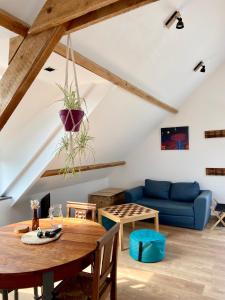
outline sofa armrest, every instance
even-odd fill
[[[136,203],[139,199],[143,198],[143,192],[144,188],[143,186],[140,186],[136,187],[126,191],[125,194],[125,202],[128,203]]]
[[[206,191],[202,191],[198,197],[194,200],[194,207],[195,225],[195,229],[199,230],[203,230],[206,225],[207,225],[210,215],[211,211],[212,199],[212,192],[209,190],[204,190]]]

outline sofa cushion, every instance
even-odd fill
[[[171,185],[171,183],[167,181],[158,181],[147,179],[145,181],[144,195],[149,197],[161,199],[169,199],[169,193]]]
[[[196,182],[190,183],[181,182],[177,183],[173,183],[171,186],[171,190],[170,195],[171,200],[179,201],[192,202],[193,202],[200,192],[200,188],[198,183]]]
[[[193,206],[194,206],[193,202],[182,202],[171,200],[164,200],[149,198],[144,198],[138,201],[137,200],[137,204],[149,207],[158,210],[161,214],[168,215],[187,216],[194,216],[194,210]]]
[[[159,223],[162,224],[168,224],[173,226],[177,226],[189,228],[194,228],[194,217],[192,216],[182,216],[166,215],[160,214],[159,217]]]

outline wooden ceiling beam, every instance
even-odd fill
[[[81,15],[85,15],[85,27],[95,23],[106,19],[138,7],[142,5],[157,1],[157,0],[91,0],[87,1],[77,0],[67,0],[66,5],[64,0],[48,0],[29,31],[31,33],[36,33],[35,35],[29,34],[27,36],[28,25],[16,18],[20,25],[15,26],[9,25],[6,21],[2,22],[2,26],[26,37],[17,44],[17,49],[10,56],[10,64],[0,82],[0,130],[1,130],[27,91],[49,56],[54,49],[61,37],[65,33],[67,29],[72,30],[76,30],[76,24],[67,21],[81,17]],[[110,81],[124,89],[169,112],[176,113],[176,109],[158,100],[109,71],[76,52],[76,58],[84,68]],[[97,11],[92,16],[87,18],[88,14],[93,11]],[[108,5],[108,10],[105,9]],[[58,50],[57,53],[62,52]],[[52,29],[44,30],[48,28]],[[43,30],[45,31],[38,33]]]
[[[129,92],[158,107],[171,113],[177,113],[178,111],[173,107],[155,98],[144,91],[133,85],[115,74],[107,69],[97,64],[88,58],[82,55],[78,52],[74,50],[74,56],[77,64],[89,71],[112,83]],[[9,63],[16,52],[18,47],[23,39],[23,38],[19,36],[17,37],[11,38],[10,42],[9,57]],[[63,43],[59,43],[54,47],[54,52],[65,58],[66,58],[66,47]],[[71,57],[70,58],[71,61]]]
[[[94,11],[88,13],[71,21],[68,26],[66,33],[69,33],[77,31],[92,25],[108,19],[117,16],[135,9],[148,4],[158,1],[159,0],[121,0],[107,6]]]
[[[73,0],[67,0],[65,3],[65,0],[48,0],[41,10],[29,31],[29,34],[35,34],[40,32],[57,26],[68,22],[88,13],[92,11],[97,10],[103,7],[118,1],[119,0],[90,0],[86,1],[82,0],[81,1]]]
[[[20,19],[16,17],[1,9],[0,10],[0,26],[1,26],[17,34],[25,37],[29,29],[29,25]]]
[[[119,0],[113,1],[114,3],[110,4],[106,6],[90,12],[82,16],[76,18],[69,22],[65,34],[79,30],[108,19],[121,14],[125,13],[142,6],[156,2],[157,0]],[[14,16],[11,15],[7,12],[3,10],[0,10],[0,25],[22,36],[26,36],[30,29],[31,34],[36,28],[30,28],[28,24]],[[59,5],[59,0],[56,4]],[[49,8],[44,8],[47,9]]]
[[[156,106],[171,113],[177,113],[178,111],[174,108],[165,103],[160,101],[139,88],[137,87],[108,70],[89,59],[89,58],[85,57],[76,51],[74,51],[75,60],[77,64],[91,72],[109,81],[130,93],[135,95]],[[58,43],[55,48],[54,52],[66,58],[66,46],[61,43]]]
[[[114,167],[121,166],[125,165],[127,163],[124,161],[120,161],[116,162],[104,163],[88,165],[83,166],[79,166],[75,167],[76,171],[79,172],[89,171],[94,170],[108,168]],[[52,170],[48,170],[43,173],[41,177],[48,177],[53,176],[62,175],[61,170],[62,169],[54,169]],[[72,169],[71,172],[69,173],[72,173]]]
[[[24,37],[22,36],[17,36],[12,38],[11,38],[9,42],[9,58],[8,62],[10,65],[10,63],[18,50],[24,39]]]
[[[16,52],[11,61],[0,82],[0,130],[2,129],[8,120],[36,77],[54,48],[61,38],[65,31],[65,26],[61,25],[61,26],[47,30],[36,35],[27,35]]]

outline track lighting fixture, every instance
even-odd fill
[[[184,24],[182,18],[180,17],[177,18],[178,21],[176,27],[178,29],[183,29],[184,28]]]
[[[178,29],[182,29],[184,28],[184,24],[180,13],[181,12],[175,11],[170,18],[166,21],[165,25],[168,29],[169,28],[177,21],[177,23],[176,28]]]
[[[206,72],[206,68],[203,62],[204,61],[200,61],[196,66],[194,69],[195,73],[196,72],[200,70],[200,72],[205,73]]]

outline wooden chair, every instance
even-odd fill
[[[2,291],[4,290],[0,290],[0,294],[2,294],[2,299],[4,300],[8,300],[8,295],[11,291],[12,293],[12,290],[7,290],[9,291],[6,290]],[[38,289],[36,286],[34,289],[34,298],[35,300],[39,300],[41,298],[38,294]],[[14,293],[14,300],[19,300],[19,294],[18,289],[14,290],[13,289]]]
[[[2,298],[3,300],[7,300],[8,298],[8,293],[12,292],[12,290],[6,291],[0,290],[0,294],[2,294]],[[18,290],[16,290],[18,289],[14,290],[14,300],[18,300],[19,298],[18,294]]]
[[[71,217],[71,210],[73,209],[75,210],[74,217],[77,218],[86,219],[88,211],[91,211],[92,215],[92,220],[95,221],[96,217],[96,204],[87,203],[73,202],[67,202],[67,217]]]
[[[97,243],[97,247],[94,253],[93,264],[93,269],[92,273],[81,272],[74,277],[63,281],[55,288],[53,295],[54,295],[53,300],[105,300],[110,293],[110,300],[116,300],[117,298],[116,279],[117,281],[117,264],[118,244],[119,224],[115,224]]]

